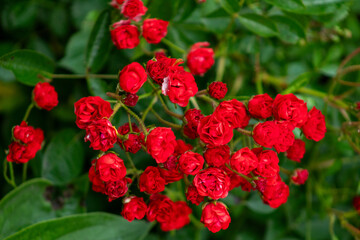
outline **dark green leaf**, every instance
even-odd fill
[[[105,80],[97,78],[88,78],[87,81],[88,88],[91,95],[95,96],[99,96],[104,99],[109,99],[109,97],[105,93],[112,90],[108,89],[108,86]]]
[[[66,129],[57,133],[52,139],[45,151],[43,158],[42,172],[42,176],[50,180],[56,184],[64,184],[69,182],[80,174],[83,166],[84,158],[84,152],[83,148],[76,131],[70,129]]]
[[[277,15],[279,16],[272,16],[271,18],[274,22],[276,25],[279,32],[278,36],[282,41],[290,43],[297,43],[301,38],[305,38],[305,32],[304,30],[299,23],[289,17],[283,16]]]
[[[75,215],[52,220],[33,225],[7,238],[7,240],[23,240],[27,239],[36,240],[55,240],[59,239],[64,240],[71,240],[75,239],[80,240],[86,240],[95,238],[99,240],[133,240],[144,239],[151,227],[151,224],[144,221],[139,221],[129,222],[123,218],[112,214],[102,213],[91,213],[87,214]]]
[[[305,86],[310,82],[311,74],[309,73],[304,73],[299,76],[293,81],[291,83],[281,94],[286,94],[295,92],[300,88]]]
[[[271,213],[276,210],[265,204],[264,204],[259,195],[254,193],[251,196],[248,200],[247,199],[246,206],[253,211],[260,214],[267,214]]]
[[[111,41],[109,29],[110,23],[110,14],[108,10],[104,10],[99,16],[91,32],[86,51],[86,64],[88,72],[97,73],[103,66],[107,60],[112,46]]]
[[[287,1],[281,0],[264,0],[267,2],[280,8],[284,10],[291,11],[293,10],[304,9],[305,7],[302,1],[303,0],[285,0]]]
[[[251,14],[244,14],[240,16],[239,15],[239,20],[242,25],[249,30],[260,36],[265,37],[277,36],[278,32],[276,26],[271,19],[269,19],[261,15]]]
[[[221,0],[220,2],[223,8],[230,14],[232,14],[238,12],[240,9],[240,2],[237,0]]]
[[[37,52],[30,50],[17,50],[0,57],[0,66],[5,68],[11,70],[19,81],[27,85],[34,86],[37,82],[41,81],[40,75],[47,78],[51,78],[54,71],[54,62],[47,57]]]

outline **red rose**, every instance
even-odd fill
[[[253,130],[253,137],[255,142],[260,145],[264,147],[271,148],[276,144],[278,143],[278,139],[280,134],[280,130],[278,125],[273,121],[265,121],[267,122],[260,123],[255,126]]]
[[[196,188],[192,185],[189,185],[187,189],[186,196],[187,200],[191,202],[193,204],[198,205],[202,202],[204,201],[204,196],[199,195],[199,194]]]
[[[155,60],[149,60],[147,63],[146,67],[146,71],[150,77],[151,78],[153,79],[155,83],[161,86],[164,80],[169,74],[169,68],[173,66],[178,66],[178,65],[183,63],[184,62],[180,59],[170,58],[166,57],[164,53],[158,51],[155,55]]]
[[[210,146],[216,146],[225,145],[230,142],[233,136],[233,129],[231,128],[226,120],[220,116],[217,116],[213,114],[213,115],[208,116],[201,119],[199,124],[198,127],[198,133],[201,141],[202,141]]]
[[[302,127],[302,131],[307,139],[313,140],[317,142],[324,138],[326,132],[326,128],[325,117],[319,110],[314,107],[309,111],[308,115],[308,119],[304,125]]]
[[[256,155],[247,147],[246,147],[239,150],[233,154],[230,160],[231,168],[239,173],[246,175],[247,175],[256,168],[258,164],[258,160]]]
[[[213,82],[209,85],[209,89],[208,89],[210,96],[214,98],[219,100],[225,97],[226,94],[228,90],[227,87],[226,83],[220,82]]]
[[[289,121],[297,127],[300,127],[306,122],[307,118],[307,105],[303,100],[299,99],[293,94],[288,94],[284,95],[278,94],[275,99],[273,103],[273,113],[276,120],[281,121]]]
[[[264,94],[256,95],[249,100],[248,107],[249,113],[250,113],[252,117],[259,119],[265,119],[271,117],[273,113],[273,102],[274,100],[266,93]]]
[[[93,191],[103,193],[105,193],[105,184],[100,178],[99,172],[97,171],[95,171],[95,167],[93,165],[95,165],[95,161],[97,160],[93,160],[92,163],[92,165],[89,170],[88,177],[89,177],[89,181],[92,183],[92,187]]]
[[[186,111],[184,116],[187,122],[187,123],[184,127],[184,134],[191,139],[195,139],[199,136],[198,131],[197,131],[200,120],[205,117],[201,114],[201,111],[197,109],[190,109]]]
[[[283,152],[284,152],[291,146],[292,146],[295,140],[295,135],[294,137],[293,131],[295,127],[291,123],[287,122],[280,122],[275,124],[279,125],[278,126],[279,132],[279,136],[277,141],[275,145],[274,143],[274,147],[278,153]]]
[[[165,181],[161,176],[159,169],[157,167],[149,166],[145,169],[145,171],[140,175],[139,182],[139,188],[141,192],[145,192],[149,194],[152,194],[162,192],[165,188]]]
[[[37,107],[49,111],[58,105],[59,101],[58,100],[58,95],[53,86],[46,82],[42,83],[40,82],[35,85],[35,87],[33,91],[33,99]]]
[[[74,105],[76,118],[76,122],[75,122],[80,129],[86,129],[88,125],[95,121],[99,120],[103,118],[108,118],[112,115],[113,111],[111,107],[110,103],[97,96],[94,97],[92,96],[88,97],[86,97],[82,98],[75,103]]]
[[[165,221],[160,223],[160,227],[162,231],[168,231],[181,229],[181,228],[190,223],[190,219],[189,216],[192,212],[191,208],[187,206],[186,202],[182,201],[178,201],[173,203],[173,209],[170,220],[169,221]]]
[[[141,145],[144,141],[144,137],[143,133],[140,133],[140,131],[134,122],[133,124],[132,122],[132,132],[137,133],[139,134],[128,133],[130,132],[129,122],[124,124],[118,128],[118,133],[128,139],[124,140],[124,141],[119,138],[118,139],[118,143],[121,148],[128,152],[130,152],[134,154],[138,152],[141,148]]]
[[[105,183],[105,191],[104,193],[109,197],[108,201],[110,202],[125,195],[128,190],[128,183],[130,183],[133,181],[129,178],[124,178],[122,179],[117,181]]]
[[[277,156],[276,152],[269,150],[264,150],[266,151],[262,151],[259,155],[257,155],[258,160],[259,160],[257,168],[253,171],[257,174],[263,177],[267,178],[276,176],[279,173],[280,169],[278,164],[279,162],[278,156]]]
[[[306,169],[295,169],[293,175],[291,176],[291,180],[294,184],[299,185],[305,184],[305,183],[308,178],[309,173],[308,172]]]
[[[135,94],[131,93],[127,93],[125,98],[123,98],[123,102],[126,106],[133,107],[136,105],[139,98],[139,96]]]
[[[120,9],[122,4],[123,4],[125,0],[112,0],[110,4],[111,6],[117,9]]]
[[[193,97],[198,92],[198,88],[193,75],[188,72],[184,71],[182,67],[178,67],[173,67],[169,74],[164,80],[162,87],[162,92],[164,95],[169,97],[170,101],[177,104],[182,107],[187,107],[190,97]]]
[[[144,218],[145,215],[147,210],[147,206],[142,197],[131,196],[126,198],[122,201],[124,202],[123,209],[121,213],[121,214],[124,218],[130,222],[132,222],[135,218],[139,220]]]
[[[139,21],[141,20],[141,16],[145,15],[146,11],[147,13],[147,8],[146,8],[141,0],[125,0],[125,1],[121,9],[121,12],[125,17],[131,19],[129,20]]]
[[[182,179],[183,179],[184,175],[183,173],[179,171],[179,165],[177,164],[175,169],[166,169],[159,167],[158,168],[160,172],[161,176],[165,181],[165,185],[169,184],[170,183],[178,181]],[[169,160],[171,158],[170,156]]]
[[[122,89],[127,92],[135,94],[142,86],[146,81],[147,79],[147,75],[144,69],[139,63],[135,62],[133,62],[122,69],[119,75],[119,84]]]
[[[126,176],[126,168],[124,164],[123,160],[113,153],[107,153],[99,158],[96,162],[96,169],[99,173],[100,179],[105,182],[112,181],[116,181],[120,180]]]
[[[290,159],[297,162],[300,162],[302,158],[303,158],[306,151],[305,144],[305,142],[299,139],[295,139],[295,140],[292,146],[290,146],[286,152],[286,157]]]
[[[151,44],[156,44],[160,43],[161,39],[165,37],[167,34],[167,29],[169,22],[163,20],[157,19],[147,19],[143,21],[142,30],[142,34],[146,41]]]
[[[179,139],[180,140],[176,140],[177,145],[176,145],[174,153],[174,156],[179,156],[184,153],[188,151],[193,149],[193,146],[190,144],[186,144],[183,140]]]
[[[110,31],[112,40],[117,49],[130,49],[134,48],[138,45],[140,41],[139,38],[140,34],[137,27],[133,25],[130,25],[130,21],[125,21],[123,20],[121,21],[113,24],[113,29]]]
[[[227,167],[225,166],[222,167],[222,168],[230,178],[230,184],[229,191],[231,191],[233,189],[241,186],[242,190],[244,191],[248,191],[248,192],[253,189],[252,185],[245,179],[234,172]],[[248,177],[252,178],[252,177],[249,173]]]
[[[360,196],[355,196],[353,199],[353,205],[355,209],[356,210],[357,210],[360,215]]]
[[[216,200],[220,198],[225,198],[228,194],[230,184],[230,180],[226,173],[222,170],[218,168],[208,168],[199,172],[195,177],[193,181],[194,186],[197,188],[198,193],[202,196],[207,196],[211,198]]]
[[[264,191],[262,192],[262,196],[263,202],[273,208],[277,208],[281,205],[287,202],[287,199],[289,195],[289,188],[285,183],[281,181],[278,181],[274,184],[266,185]]]
[[[204,153],[204,157],[206,161],[209,166],[218,167],[220,167],[224,165],[229,161],[230,155],[230,147],[226,145],[219,145],[221,146],[211,148],[207,148],[205,152]]]
[[[179,168],[184,174],[189,175],[196,175],[203,167],[204,163],[204,159],[200,154],[189,151],[180,156],[179,161]]]
[[[203,48],[210,45],[210,43],[206,42],[198,42],[192,46],[189,53],[187,57],[187,65],[189,68],[192,74],[197,75],[202,75],[208,71],[212,66],[215,62],[214,57],[214,52],[212,48]]]
[[[161,223],[162,222],[167,222],[171,220],[173,209],[174,211],[174,202],[167,197],[167,196],[159,194],[154,194],[150,196],[150,201],[148,207],[147,213],[146,213],[148,221],[152,222],[153,221],[155,220]]]
[[[27,162],[35,157],[36,153],[39,149],[36,148],[32,148],[31,144],[30,144],[26,146],[21,144],[17,142],[12,142],[9,146],[9,151],[6,158],[8,162],[23,163],[27,163]]]
[[[221,230],[222,229],[224,230],[228,228],[231,221],[231,219],[226,207],[223,203],[219,202],[214,203],[210,202],[204,207],[202,211],[201,220],[200,220],[211,232],[215,233]]]
[[[235,99],[227,101],[225,101],[221,102],[220,104],[215,110],[214,114],[222,116],[228,123],[232,128],[244,128],[248,125],[250,118],[247,113],[245,107],[243,103]]]
[[[156,127],[156,128],[152,130],[148,136],[146,141],[148,153],[155,159],[157,163],[163,163],[167,161],[168,157],[170,157],[174,152],[176,145],[177,145],[175,136],[171,129],[171,128],[160,127]]]
[[[26,122],[24,121],[22,121],[20,125],[15,126],[13,129],[13,136],[16,140],[20,141],[25,144],[27,144],[33,141],[35,137],[35,130],[32,126],[28,126]]]
[[[112,125],[110,121],[106,119],[101,119],[96,121],[95,121],[87,127],[86,131],[85,142],[90,141],[90,144],[91,143],[89,147],[93,148],[95,150],[99,150],[104,151],[104,152],[113,147],[117,140],[117,133],[116,129]]]

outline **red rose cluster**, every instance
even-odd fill
[[[110,3],[113,7],[120,10],[122,15],[127,19],[125,20],[121,20],[117,22],[112,25],[111,33],[111,37],[114,44],[118,49],[135,48],[139,44],[140,40],[140,33],[137,24],[131,24],[131,20],[132,21],[138,22],[141,21],[142,16],[146,14],[147,9],[141,0],[114,0]],[[153,44],[158,44],[162,38],[166,36],[167,32],[168,22],[155,18],[147,19],[141,22],[140,22],[142,35],[148,43]]]

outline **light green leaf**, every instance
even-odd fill
[[[41,80],[40,75],[47,78],[51,78],[54,71],[54,62],[49,58],[44,55],[34,51],[30,50],[16,50],[0,57],[0,66],[1,66],[12,71],[17,79],[21,82],[27,85],[33,86]]]
[[[275,24],[274,24],[272,20],[260,15],[254,14],[244,14],[240,16],[239,15],[239,20],[242,25],[249,30],[260,36],[265,37],[270,37],[278,35],[278,31]]]
[[[137,221],[129,222],[123,218],[112,214],[102,213],[91,213],[87,214],[83,214],[70,216],[47,221],[33,225],[7,238],[6,240],[24,240],[28,239],[35,240],[83,240],[92,239],[96,238],[98,240],[133,240],[144,239],[150,229],[152,224],[142,221]]]
[[[272,16],[271,18],[274,22],[276,25],[279,32],[278,36],[282,41],[290,43],[297,43],[301,38],[305,38],[305,32],[301,25],[297,22],[289,17],[277,15],[278,16]]]
[[[264,0],[267,2],[284,10],[290,11],[294,10],[303,9],[305,8],[304,3],[303,4],[302,0],[285,0],[287,1],[281,0]]]
[[[299,76],[293,81],[291,83],[281,94],[287,94],[296,92],[299,88],[301,88],[305,86],[310,82],[311,74],[309,73],[304,73]]]

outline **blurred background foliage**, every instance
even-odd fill
[[[107,99],[105,92],[115,90],[117,81],[90,77],[82,79],[54,79],[52,83],[58,92],[60,105],[50,112],[33,110],[28,121],[30,125],[43,128],[45,135],[46,145],[30,163],[29,178],[44,178],[40,180],[30,180],[9,194],[11,187],[0,177],[0,238],[8,237],[21,229],[26,228],[8,239],[57,239],[60,235],[67,239],[87,239],[91,236],[96,236],[100,239],[137,239],[141,237],[148,239],[232,239],[243,240],[262,239],[271,240],[320,239],[352,239],[359,233],[360,217],[352,208],[352,198],[360,192],[360,156],[359,112],[355,111],[355,103],[360,101],[359,72],[353,71],[339,77],[339,66],[344,59],[360,45],[360,1],[332,0],[211,0],[199,5],[195,0],[144,0],[149,16],[170,21],[166,39],[187,51],[193,43],[207,40],[215,50],[216,58],[215,66],[202,77],[196,77],[199,89],[205,89],[210,82],[217,80],[228,84],[228,97],[250,96],[264,91],[273,97],[283,90],[294,93],[308,102],[309,109],[315,106],[323,112],[326,117],[328,131],[324,140],[318,143],[306,141],[307,153],[300,164],[288,160],[281,154],[281,166],[288,169],[307,168],[310,174],[307,183],[303,186],[290,185],[290,195],[287,203],[276,210],[266,206],[255,192],[249,194],[238,189],[233,190],[224,201],[228,206],[232,221],[228,230],[213,235],[206,229],[199,229],[191,224],[176,232],[164,233],[156,226],[138,220],[130,224],[118,216],[121,210],[121,199],[108,203],[105,197],[92,191],[87,177],[90,162],[97,154],[81,141],[85,133],[76,128],[73,103],[82,97],[95,94]],[[186,59],[186,55],[164,44],[150,45],[143,39],[137,48],[129,50],[117,50],[111,43],[108,30],[109,24],[119,20],[119,13],[110,7],[108,0],[1,0],[0,56],[18,49],[30,49],[38,52],[55,62],[55,74],[83,74],[87,73],[116,74],[123,67],[133,61],[145,63],[153,57],[153,50],[167,49],[169,56]],[[32,84],[29,77],[19,82],[0,57],[0,105],[1,149],[5,150],[10,142],[12,126],[19,124],[31,99]],[[142,168],[154,162],[146,153],[139,153],[133,157],[136,165]],[[147,107],[149,100],[140,100],[134,110],[139,113]],[[117,127],[127,121],[127,114],[119,114],[115,120]],[[163,112],[161,104],[157,103],[154,107],[163,118],[176,122]],[[213,110],[208,103],[197,100],[206,115]],[[342,69],[359,63],[360,56],[354,56]],[[15,165],[16,182],[21,183],[21,166]],[[145,123],[160,125],[154,116],[150,113]],[[200,218],[201,207],[193,207],[195,217]],[[139,95],[151,90],[150,85],[145,84]],[[184,110],[169,104],[169,108],[179,113]],[[98,57],[92,61],[89,57],[89,51]],[[37,63],[38,59],[30,57],[29,64]],[[114,149],[123,156],[123,152],[118,146]],[[1,151],[0,158],[5,159],[5,151]]]

